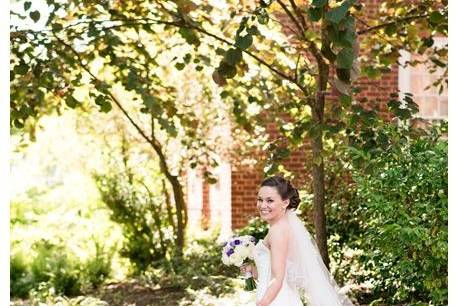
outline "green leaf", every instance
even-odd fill
[[[100,110],[105,113],[109,112],[112,108],[111,102],[110,104],[107,100],[106,102],[102,104]]]
[[[347,95],[341,95],[340,98],[340,102],[341,102],[343,106],[347,107],[351,105],[352,101],[352,100],[351,96]]]
[[[105,102],[105,97],[102,95],[98,95],[96,99],[95,98],[95,103],[100,106],[102,106]]]
[[[312,5],[316,7],[320,7],[320,8],[324,6],[328,3],[328,0],[313,0],[312,3]]]
[[[432,12],[429,18],[429,21],[434,24],[438,24],[444,21],[444,17],[439,11],[435,11],[433,12]]]
[[[255,25],[252,25],[251,27],[247,29],[247,33],[253,35],[259,35],[260,33],[258,29]]]
[[[70,107],[71,108],[75,108],[78,104],[79,102],[71,95],[67,95],[66,99],[65,100],[66,105]]]
[[[27,73],[29,69],[29,67],[25,62],[21,62],[20,64],[14,67],[14,73],[18,74],[23,75]]]
[[[362,70],[362,74],[364,74],[368,76],[368,78],[372,79],[376,79],[380,77],[381,75],[381,70],[376,68],[372,66],[364,66]]]
[[[265,9],[262,9],[257,12],[257,19],[260,24],[264,25],[268,23],[269,22],[269,18],[267,13]]]
[[[329,21],[333,23],[338,24],[346,15],[349,9],[355,1],[356,0],[345,0],[341,5],[330,10],[325,14],[325,18]]]
[[[160,114],[162,110],[162,109],[156,98],[152,96],[147,96],[146,98],[145,96],[143,103],[147,109],[151,110],[152,112],[156,114]]]
[[[337,67],[339,68],[348,69],[352,69],[352,67],[354,59],[354,50],[351,48],[344,48],[338,53],[337,58]]]
[[[57,32],[62,30],[63,29],[63,25],[59,23],[56,23],[52,24],[52,28],[54,32],[55,31]]]
[[[234,66],[238,64],[242,59],[242,52],[240,49],[236,49],[232,48],[227,51],[224,59],[226,63],[227,63]]]
[[[96,27],[94,23],[90,23],[88,27],[88,36],[91,37],[97,36],[100,32]]]
[[[221,98],[224,99],[230,95],[230,93],[226,90],[225,90],[221,92],[220,95]]]
[[[178,136],[177,135],[177,131],[173,123],[166,119],[160,117],[159,119],[158,117],[158,121],[162,128],[170,135],[174,137]]]
[[[230,79],[234,77],[236,75],[237,71],[236,67],[228,64],[224,62],[222,62],[218,68],[218,70],[217,70],[219,75],[224,78],[228,78]]]
[[[184,69],[185,68],[185,64],[183,63],[179,63],[181,62],[177,63],[176,62],[175,66],[178,71],[179,69],[179,71]]]
[[[434,41],[432,37],[426,37],[428,38],[423,38],[422,41],[423,41],[423,45],[427,47],[432,47],[434,43]]]
[[[242,50],[246,50],[248,48],[252,45],[253,41],[252,35],[248,34],[247,35],[240,37],[242,36],[238,36],[236,39],[235,46]]]
[[[25,126],[24,125],[19,119],[15,119],[13,122],[14,126],[19,129],[21,129]]]
[[[95,101],[95,102],[99,107],[100,105],[100,111],[101,111],[105,113],[109,112],[112,108],[112,106],[110,102],[108,101],[107,96],[103,95],[98,95]]]
[[[196,35],[194,31],[188,28],[182,27],[184,28],[180,28],[179,33],[187,42],[187,43],[192,44],[198,46],[200,43],[198,36]]]
[[[29,1],[25,1],[23,7],[24,5],[24,11],[28,11],[29,10],[31,6],[31,2]]]
[[[137,84],[137,76],[134,70],[132,69],[131,69],[128,74],[126,88],[127,90],[131,90],[135,89],[135,88]]]
[[[36,11],[31,12],[29,15],[30,17],[35,23],[39,21],[40,17],[40,12],[35,10]]]
[[[323,9],[321,8],[316,8],[313,7],[308,10],[309,15],[310,19],[315,22],[320,20],[322,18],[323,14]]]
[[[397,33],[397,27],[395,23],[391,24],[390,24],[384,28],[384,30],[385,34],[389,35],[389,36],[394,34]]]

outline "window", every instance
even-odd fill
[[[409,66],[405,67],[401,66],[399,68],[399,88],[401,93],[408,92],[412,93],[414,100],[419,106],[419,113],[414,116],[431,121],[439,119],[447,119],[448,115],[448,97],[447,88],[444,88],[443,92],[439,95],[437,87],[432,87],[426,90],[424,89],[430,85],[444,73],[444,69],[439,68],[435,73],[430,73],[426,64],[419,64],[414,67]],[[400,63],[403,65],[406,61],[415,60],[424,60],[424,57],[403,51],[401,54]],[[447,44],[447,37],[438,37],[434,39],[434,46],[441,47]]]

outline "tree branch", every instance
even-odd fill
[[[357,32],[357,35],[361,35],[366,34],[370,32],[375,31],[379,29],[384,28],[391,25],[395,25],[401,23],[407,22],[418,19],[424,18],[430,16],[428,15],[430,14],[427,13],[418,15],[410,16],[409,16],[395,20],[385,23],[374,26],[361,30]]]
[[[289,17],[294,24],[295,24],[299,31],[299,36],[304,37],[304,33],[305,29],[304,30],[298,21],[289,10],[285,4],[280,0],[278,0],[278,2],[284,11]]]

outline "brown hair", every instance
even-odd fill
[[[298,191],[291,183],[290,181],[280,176],[275,175],[267,178],[262,181],[261,186],[262,187],[264,186],[275,187],[277,191],[283,200],[289,199],[289,204],[287,207],[287,209],[295,210],[298,206],[301,200],[300,199]]]

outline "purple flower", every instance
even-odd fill
[[[242,242],[238,239],[233,240],[235,241],[231,241],[230,245],[234,247],[235,246],[240,244]]]
[[[229,256],[234,253],[234,249],[230,248],[226,253],[228,257]]]

